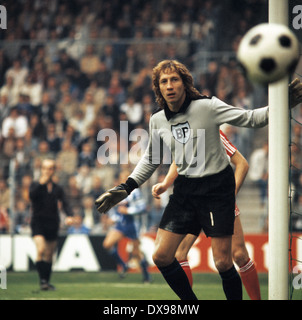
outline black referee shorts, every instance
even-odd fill
[[[234,230],[235,190],[235,182],[233,170],[229,164],[224,170],[217,174],[201,178],[188,178],[184,176],[178,176],[174,183],[174,189],[167,206],[164,212],[160,223],[159,228],[179,234],[192,234],[198,236],[202,229],[207,237],[216,237],[232,235]]]
[[[32,220],[31,224],[32,236],[42,235],[45,239],[47,241],[53,241],[57,240],[59,231],[59,223],[58,221],[54,221],[42,220],[34,219],[36,220]]]

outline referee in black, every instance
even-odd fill
[[[55,161],[51,159],[46,159],[42,161],[40,178],[38,182],[33,182],[30,188],[30,198],[32,205],[32,213],[31,224],[32,234],[37,250],[36,266],[40,281],[40,290],[53,290],[56,288],[49,283],[52,267],[52,261],[54,252],[56,248],[60,222],[58,204],[60,201],[64,211],[68,216],[64,222],[69,225],[73,222],[72,216],[72,212],[66,200],[64,193],[63,188],[54,182],[53,178],[55,171]]]

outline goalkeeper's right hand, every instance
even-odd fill
[[[113,207],[128,196],[129,195],[124,185],[122,184],[118,186],[107,191],[101,195],[96,199],[95,204],[99,213],[106,213]]]

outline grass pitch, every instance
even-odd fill
[[[122,280],[116,272],[87,273],[83,272],[55,273],[52,274],[51,283],[55,285],[56,291],[40,291],[38,284],[38,277],[36,272],[17,273],[13,272],[8,272],[7,277],[7,289],[0,289],[0,300],[179,300],[178,298],[166,283],[160,273],[152,274],[153,281],[150,285],[142,283],[142,276],[138,273],[130,273]],[[193,276],[194,281],[193,288],[196,295],[200,300],[225,300],[220,278],[218,274],[213,273],[209,274],[198,273],[194,273]],[[261,289],[262,299],[266,300],[268,296],[267,274],[259,274],[259,278]],[[247,294],[243,288],[243,296],[244,300],[250,300]]]

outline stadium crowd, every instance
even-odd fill
[[[0,233],[15,232],[28,232],[30,217],[29,184],[38,177],[41,160],[50,157],[57,160],[57,180],[64,188],[74,212],[82,217],[82,221],[91,233],[107,232],[94,207],[94,199],[107,188],[113,186],[121,170],[133,164],[119,165],[114,161],[103,165],[97,155],[99,148],[107,142],[96,138],[102,129],[113,129],[120,139],[120,121],[128,121],[129,131],[140,128],[148,130],[148,119],[156,108],[151,85],[152,68],[159,61],[167,58],[176,59],[184,63],[192,70],[197,88],[204,94],[214,95],[231,104],[245,108],[251,108],[255,105],[265,105],[267,101],[265,90],[250,85],[240,71],[233,58],[241,36],[252,26],[265,20],[265,0],[226,1],[168,0],[125,1],[111,0],[88,1],[80,0],[71,1],[23,0],[19,1],[3,1],[8,13],[7,30],[0,31],[0,121],[1,125],[0,140]],[[154,230],[161,215],[166,199],[156,200],[151,198],[150,185],[162,179],[165,169],[164,165],[143,189],[148,205],[144,223],[146,230]],[[225,127],[226,133],[230,139],[247,158],[254,149],[252,131]],[[198,68],[199,54],[204,51],[219,52],[215,59],[207,59],[205,69]],[[11,221],[12,213],[10,209],[12,191],[14,195],[14,213],[15,221]],[[109,154],[114,159],[125,145],[119,144],[113,148],[117,154]],[[12,188],[11,175],[15,167],[15,188]],[[297,138],[301,140],[301,133],[296,130]],[[132,148],[133,144],[129,143],[128,150]],[[62,231],[66,231],[66,227],[62,225]]]

